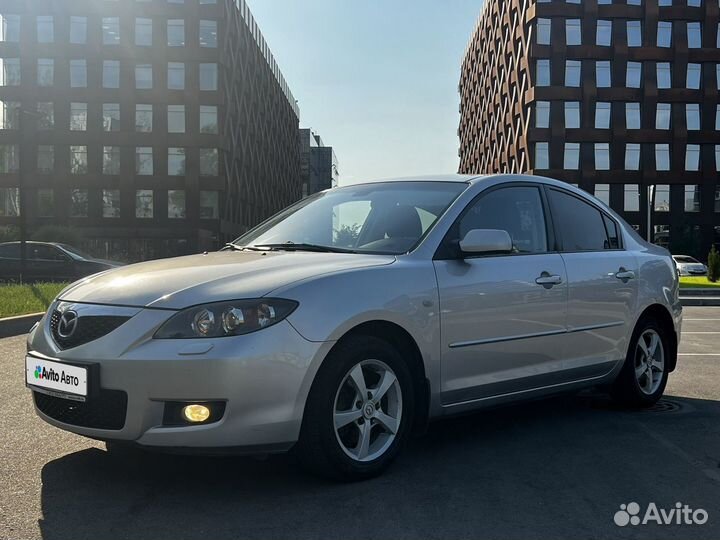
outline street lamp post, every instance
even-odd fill
[[[654,208],[655,186],[654,184],[650,184],[647,188],[647,241],[652,243],[654,239],[653,240],[652,227],[652,215]]]

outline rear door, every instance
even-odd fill
[[[638,265],[633,254],[623,249],[620,225],[600,207],[565,190],[554,188],[547,188],[555,229],[568,277],[568,361],[574,365],[596,366],[600,371],[610,371],[617,361],[624,359],[637,301],[637,279]]]
[[[501,186],[482,193],[471,203],[451,228],[434,261],[439,290],[442,350],[442,398],[444,404],[457,404],[539,387],[558,382],[558,372],[564,371],[563,354],[566,326],[567,280],[562,257],[555,251],[541,187],[531,184],[512,184]],[[503,229],[511,235],[515,254],[462,256],[457,249],[457,243],[470,229]]]

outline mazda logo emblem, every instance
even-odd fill
[[[57,329],[58,336],[66,339],[71,337],[76,330],[78,322],[78,313],[72,310],[67,310],[61,315]]]

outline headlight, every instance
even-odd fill
[[[250,333],[272,325],[286,318],[299,305],[295,301],[280,299],[256,299],[219,302],[195,306],[181,311],[174,315],[160,327],[153,337],[160,339],[174,339],[233,336]]]

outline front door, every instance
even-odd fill
[[[513,242],[513,254],[462,257],[456,250],[441,248],[434,262],[439,287],[442,345],[442,398],[444,404],[454,404],[524,391],[558,382],[557,373],[564,371],[563,359],[566,328],[568,284],[562,256],[553,251],[553,241],[549,231],[543,192],[537,185],[514,184],[493,189],[474,200],[450,230],[443,246],[454,245],[471,229],[502,229],[508,232]]]

